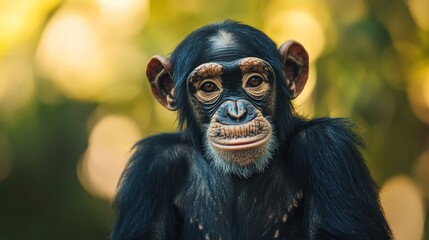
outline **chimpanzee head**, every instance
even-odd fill
[[[154,97],[169,110],[179,110],[179,124],[191,138],[196,146],[201,148],[207,159],[215,166],[227,172],[246,177],[256,172],[260,172],[268,165],[279,145],[283,144],[292,126],[292,109],[290,100],[298,96],[307,81],[308,71],[308,54],[302,45],[294,41],[286,41],[278,50],[275,43],[262,32],[252,27],[232,21],[208,25],[193,32],[181,42],[169,57],[155,56],[150,59],[147,68],[147,75]]]

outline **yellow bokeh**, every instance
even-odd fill
[[[99,22],[111,37],[115,37],[119,35],[125,36],[129,36],[135,34],[143,27],[147,20],[149,16],[149,0],[95,0],[99,7],[100,11],[100,15]],[[116,33],[112,36],[112,32]]]
[[[406,0],[407,5],[408,4],[410,11],[411,15],[418,26],[423,29],[427,31],[429,31],[429,13],[428,15],[429,7],[429,1],[425,0]]]
[[[99,1],[101,12],[109,11],[105,14],[95,15],[84,7],[64,5],[50,20],[43,32],[36,53],[36,61],[38,69],[49,80],[65,95],[78,100],[108,102],[124,102],[136,97],[141,91],[141,86],[144,74],[145,61],[142,52],[127,38],[141,28],[144,22],[141,18],[145,17],[147,8],[144,2],[129,1],[118,3],[107,1]],[[115,18],[116,15],[127,16],[122,20]],[[118,37],[123,32],[124,36]],[[140,21],[135,25],[134,21]]]
[[[291,39],[296,40],[304,45],[308,52],[310,57],[310,62],[315,61],[323,52],[325,45],[325,33],[323,27],[318,19],[310,12],[303,9],[289,9],[277,12],[270,16],[267,20],[264,27],[265,32],[279,45],[285,41]]]
[[[1,31],[0,38],[0,57],[8,51],[30,39],[38,29],[46,17],[46,14],[56,6],[61,0],[40,0],[36,1],[30,0],[22,0],[18,1],[10,0],[2,0],[0,3],[0,27]]]
[[[106,199],[110,199],[114,196],[119,178],[131,153],[131,147],[142,137],[139,129],[136,123],[131,119],[127,117],[118,115],[108,115],[98,121],[91,131],[89,138],[89,145],[84,155],[79,164],[77,169],[80,182],[85,188],[88,191],[94,195]]]
[[[419,117],[423,122],[429,123],[429,61],[424,63],[416,64],[416,66],[412,69],[411,74],[409,78],[408,84],[407,93],[409,99],[413,110],[417,117]]]
[[[299,96],[294,100],[293,99],[293,103],[297,112],[302,115],[307,117],[311,117],[314,116],[315,112],[314,108],[314,104],[311,98],[313,92],[316,86],[317,78],[317,73],[315,64],[311,64],[309,68],[309,76],[306,84],[303,90]]]
[[[30,103],[33,97],[35,85],[32,63],[30,60],[30,51],[26,47],[15,51],[0,59],[0,113],[3,113],[6,118],[10,118],[14,117],[14,113]]]
[[[415,163],[414,168],[414,172],[422,187],[423,188],[426,199],[429,199],[429,145],[428,145],[424,152],[420,155]]]
[[[107,84],[108,76],[104,74],[106,60],[104,56],[94,27],[86,17],[77,11],[62,11],[53,17],[43,32],[37,52],[37,59],[38,65],[43,73],[49,77],[60,89],[72,97],[86,99],[95,97],[97,93],[104,84]]]
[[[396,240],[421,240],[423,236],[424,223],[425,219],[425,203],[420,189],[413,180],[405,176],[396,176],[385,183],[380,194],[381,201],[387,218]]]

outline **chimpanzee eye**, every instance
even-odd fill
[[[197,85],[194,85],[196,89],[195,95],[197,99],[201,102],[205,104],[211,104],[215,102],[218,99],[222,92],[222,85],[220,77],[211,77],[202,80],[195,83]]]
[[[217,91],[220,89],[212,82],[209,81],[205,82],[201,85],[199,89],[205,92],[209,92],[208,93]]]
[[[246,83],[246,87],[248,87],[252,88],[260,86],[264,81],[261,77],[257,76],[252,76]]]

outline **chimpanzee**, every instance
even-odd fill
[[[350,120],[334,118],[305,119],[295,113],[291,101],[300,94],[307,80],[309,59],[307,52],[300,43],[290,40],[279,47],[264,33],[250,26],[230,20],[205,26],[189,34],[168,57],[157,55],[149,60],[146,71],[153,95],[168,110],[178,110],[180,132],[155,135],[139,141],[120,181],[115,201],[116,217],[111,237],[113,239],[249,240],[278,239],[347,239],[378,240],[391,239],[391,233],[380,206],[376,185],[372,179],[360,153],[363,143],[355,125]]]

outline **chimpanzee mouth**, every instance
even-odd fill
[[[240,125],[226,125],[212,121],[212,125],[209,131],[208,138],[212,147],[218,150],[227,151],[247,150],[263,146],[268,143],[271,137],[271,126],[269,122],[263,117],[259,115],[251,121],[247,123]]]
[[[271,134],[267,133],[264,133],[262,137],[261,135],[252,137],[236,138],[226,139],[222,141],[219,141],[219,139],[211,139],[210,143],[215,149],[231,151],[244,150],[246,150],[254,148],[259,147],[267,143],[268,143]]]

